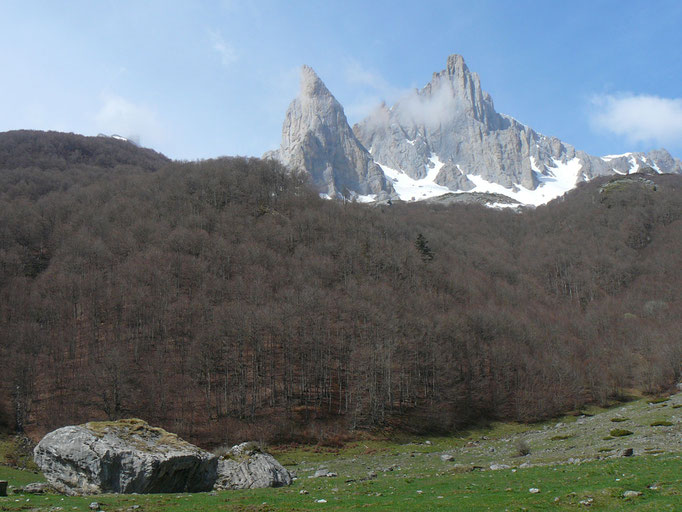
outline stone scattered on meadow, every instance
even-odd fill
[[[490,470],[495,470],[493,471],[499,470],[510,469],[510,466],[505,464],[497,464],[495,463],[490,465]]]
[[[256,443],[246,442],[234,446],[219,458],[217,471],[218,475],[215,485],[215,489],[244,489],[274,487],[286,486],[292,484],[292,476],[272,455],[262,452]]]

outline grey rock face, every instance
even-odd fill
[[[653,168],[655,172],[668,173],[682,173],[682,161],[675,159],[664,149],[653,150],[648,153],[627,153],[623,155],[615,155],[598,158],[594,157],[588,157],[595,161],[598,171],[593,175],[599,175],[616,173],[625,174],[634,173],[649,167]]]
[[[83,425],[63,427],[46,435],[34,449],[34,459],[51,485],[61,492],[68,494],[92,494],[105,492],[128,493],[194,492],[211,490],[216,478],[217,458],[211,454],[162,429],[151,427],[142,420],[133,419],[114,422],[94,422]]]
[[[551,178],[553,169],[578,157],[581,167],[579,180],[616,172],[629,173],[648,164],[660,172],[682,172],[682,162],[671,157],[665,150],[657,150],[647,153],[632,153],[617,157],[595,157],[580,151],[554,137],[546,137],[510,117],[496,113],[491,97],[481,87],[478,75],[469,71],[461,55],[450,55],[447,60],[446,70],[434,74],[430,83],[400,100],[390,109],[384,104],[352,129],[378,163],[404,172],[413,179],[420,179],[427,175],[430,160],[435,154],[444,164],[435,182],[454,190],[470,190],[474,186],[466,175],[476,175],[510,189],[520,185],[529,189],[536,189],[543,176]]]
[[[461,173],[451,172],[458,166],[467,174],[474,174],[509,188],[518,183],[532,189],[537,183],[528,157],[535,154],[537,162],[551,161],[551,157],[570,159],[575,151],[556,140],[546,139],[543,143],[541,136],[513,119],[496,113],[491,97],[481,89],[478,74],[470,72],[461,55],[452,55],[448,57],[446,70],[434,74],[430,83],[399,101],[390,110],[383,106],[354,127],[355,134],[370,151],[377,162],[402,171],[417,180],[426,175],[430,157],[435,154],[446,164],[438,177],[438,183],[454,190],[467,190],[474,185],[461,182]],[[469,188],[460,188],[464,183]]]
[[[266,153],[263,157],[277,159],[290,168],[304,171],[310,174],[314,183],[321,192],[333,197],[351,197],[355,195],[378,195],[380,199],[395,195],[392,185],[387,181],[382,171],[365,148],[358,140],[349,126],[342,107],[311,68],[304,65],[301,74],[301,94],[290,104],[283,126],[280,150]]]
[[[244,489],[287,486],[292,483],[291,474],[272,456],[257,449],[254,444],[248,442],[232,447],[225,456],[221,457],[218,462],[218,475],[215,485],[215,489]]]
[[[454,190],[468,191],[474,188],[475,184],[469,180],[459,167],[449,160],[440,169],[434,181],[437,184],[445,186]]]

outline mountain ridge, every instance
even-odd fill
[[[387,185],[373,172],[373,186],[348,187],[352,196],[361,200],[382,199],[387,195],[407,200],[421,200],[448,193],[480,192],[504,194],[524,204],[539,205],[561,195],[579,183],[601,175],[630,173],[647,166],[659,172],[682,173],[682,162],[663,149],[653,150],[647,153],[630,153],[601,157],[590,155],[555,137],[543,135],[512,117],[496,112],[491,95],[482,89],[479,74],[470,71],[461,55],[453,54],[447,58],[445,70],[433,73],[430,83],[400,99],[390,109],[384,102],[352,129],[361,147],[356,144],[353,150],[362,154],[365,162],[368,155],[383,171]],[[368,174],[362,166],[355,170],[346,166],[339,174],[330,158],[321,163],[309,141],[304,145],[287,136],[298,99],[292,102],[284,122],[282,144],[279,151],[266,154],[312,175],[322,194],[331,197],[337,196],[336,175],[357,176],[357,184],[363,184],[363,176]],[[344,132],[345,114],[342,122],[308,127],[299,115],[296,127],[299,139],[320,140],[320,132]],[[334,153],[343,148],[329,146],[328,141],[325,151]],[[303,86],[300,98],[309,97]],[[368,190],[377,195],[368,198]],[[325,119],[312,115],[313,120]],[[306,73],[314,72],[306,66]]]

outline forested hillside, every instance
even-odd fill
[[[37,435],[55,427],[100,418],[139,417],[205,445],[257,438],[271,441],[327,439],[355,428],[387,427],[422,432],[449,431],[481,419],[535,420],[620,395],[629,388],[653,393],[678,382],[682,357],[682,177],[670,175],[637,175],[596,179],[544,207],[518,213],[468,205],[401,204],[374,206],[320,200],[302,176],[288,174],[275,162],[240,157],[181,163],[121,141],[54,133],[10,132],[0,135],[0,383],[0,424]]]

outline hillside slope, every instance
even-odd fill
[[[269,440],[322,439],[356,428],[395,428],[413,432],[447,432],[482,419],[538,420],[592,402],[601,404],[629,387],[652,393],[678,382],[681,359],[682,177],[674,175],[636,175],[594,179],[549,205],[518,213],[491,210],[475,204],[440,205],[423,203],[370,206],[320,200],[301,175],[293,175],[272,160],[229,158],[198,162],[167,162],[155,170],[141,165],[0,168],[0,357],[7,363],[0,377],[0,422],[35,435],[58,426],[102,418],[139,417],[206,445],[256,437]]]

